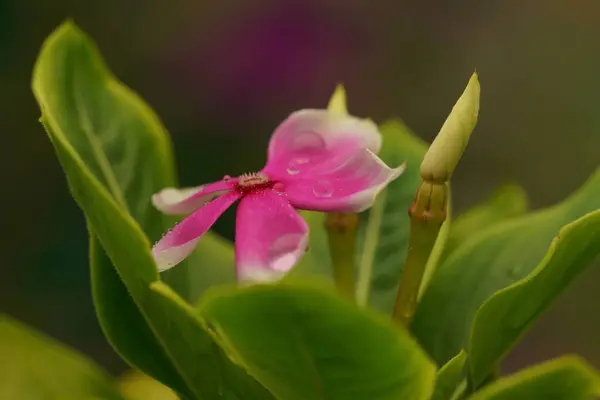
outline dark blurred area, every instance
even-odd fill
[[[105,341],[96,320],[90,294],[86,231],[82,215],[72,199],[50,143],[38,121],[39,111],[30,90],[31,69],[44,38],[68,16],[94,38],[114,74],[149,101],[173,136],[182,185],[197,184],[257,169],[264,163],[267,139],[275,126],[295,109],[325,106],[337,82],[346,84],[351,112],[380,121],[397,115],[427,141],[435,135],[475,67],[480,75],[482,100],[479,124],[452,184],[457,212],[487,197],[496,185],[512,180],[525,187],[535,208],[555,203],[579,186],[600,162],[600,3],[593,0],[449,1],[269,0],[171,1],[66,1],[0,0],[0,178],[3,184],[0,259],[0,307],[6,312],[89,355],[114,374],[126,367]],[[568,352],[579,353],[600,368],[600,268],[595,267],[582,276],[529,333],[504,364],[509,371]],[[216,224],[217,231],[230,236],[234,228],[231,214]]]

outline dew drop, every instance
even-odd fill
[[[316,197],[325,198],[331,197],[333,193],[333,186],[330,181],[324,180],[319,180],[314,184],[313,189],[313,193]]]
[[[304,234],[289,233],[291,234],[285,234],[277,238],[271,245],[268,250],[270,259],[269,266],[274,271],[286,272],[293,267],[298,258],[297,254],[295,254],[305,239]]]
[[[299,173],[302,166],[309,163],[311,159],[307,158],[296,158],[292,160],[288,163],[288,166],[286,170],[287,170],[288,174],[293,175]]]
[[[273,185],[273,190],[274,190],[279,193],[283,193],[285,192],[285,188],[284,184],[278,182]]]
[[[507,278],[511,280],[511,281],[515,281],[519,279],[521,276],[521,270],[520,265],[515,265],[517,266],[514,266],[507,271]]]
[[[223,178],[223,181],[230,181],[232,179],[231,176],[227,175],[226,174]]]
[[[314,149],[323,148],[327,146],[322,136],[314,132],[308,132],[302,132],[296,135],[293,141],[292,145],[294,150],[297,151]]]

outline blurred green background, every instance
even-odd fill
[[[0,178],[3,184],[0,254],[0,306],[3,311],[90,355],[115,375],[126,368],[104,339],[95,316],[90,295],[86,231],[82,214],[71,198],[51,145],[38,122],[39,113],[29,87],[32,67],[42,41],[64,18],[71,17],[96,40],[112,71],[152,105],[173,135],[182,185],[193,185],[260,168],[265,160],[266,143],[274,127],[292,111],[302,108],[325,106],[336,83],[343,82],[348,90],[350,111],[379,121],[398,115],[420,136],[429,140],[436,133],[476,67],[482,86],[480,121],[452,183],[457,212],[485,198],[499,183],[519,182],[528,192],[534,209],[554,203],[578,187],[600,162],[600,3],[593,0],[450,1],[270,0],[170,1],[142,0],[68,1],[1,0],[0,7]],[[504,363],[508,371],[568,352],[579,353],[600,368],[600,267],[589,270],[548,312]],[[215,227],[223,235],[232,235],[233,215],[230,211]]]

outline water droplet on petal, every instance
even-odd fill
[[[287,170],[288,174],[293,175],[299,173],[302,166],[309,163],[311,159],[307,158],[296,158],[292,160],[288,163],[288,166],[286,170]]]
[[[289,234],[285,234],[279,237],[273,242],[269,248],[270,266],[274,271],[286,272],[293,267],[298,257],[296,251],[302,246],[302,242],[307,238],[302,234],[291,233]]]
[[[301,132],[295,136],[292,144],[293,150],[297,151],[315,149],[326,148],[326,143],[322,136],[317,133],[313,132]]]
[[[289,253],[281,256],[277,258],[271,262],[271,268],[277,271],[287,272],[289,270],[294,266],[297,257],[293,253]]]
[[[515,281],[521,278],[522,273],[521,272],[521,266],[519,265],[515,265],[507,271],[507,276],[511,281]]]
[[[284,184],[278,182],[274,184],[273,187],[274,190],[279,193],[283,193],[285,192],[285,188]]]
[[[331,197],[333,193],[333,186],[330,181],[324,180],[319,180],[314,184],[313,189],[313,194],[317,197],[324,198]]]
[[[228,181],[232,179],[231,176],[227,175],[225,175],[222,180],[224,181]]]

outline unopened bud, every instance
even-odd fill
[[[447,182],[450,178],[460,159],[466,147],[471,134],[476,124],[478,115],[479,108],[480,88],[477,75],[475,72],[470,79],[465,90],[456,103],[437,136],[426,153],[420,168],[421,177],[425,181],[440,183]]]
[[[328,109],[331,113],[344,115],[348,114],[347,108],[346,97],[346,92],[342,84],[338,84],[328,104]]]

